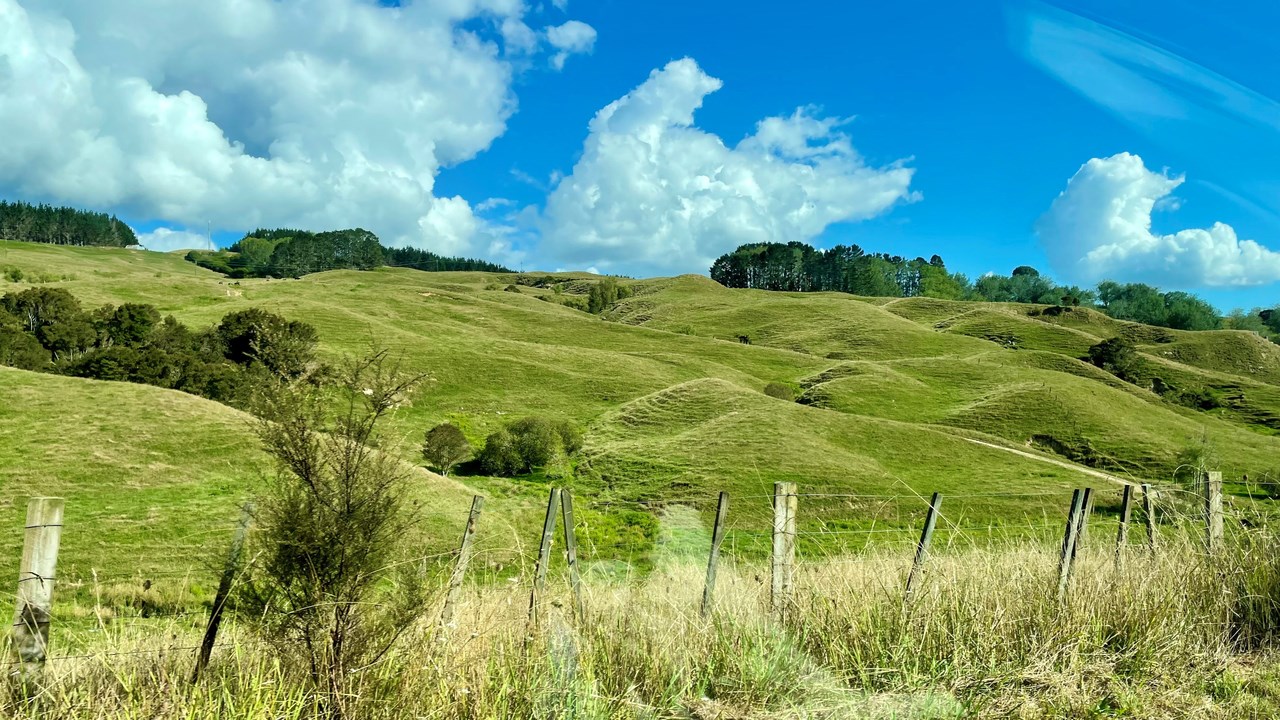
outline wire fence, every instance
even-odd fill
[[[589,562],[620,562],[632,573],[638,559],[633,553],[620,558],[616,548],[596,541],[597,526],[620,510],[639,510],[662,517],[652,553],[669,551],[706,560],[713,536],[722,538],[717,550],[725,562],[760,568],[753,576],[763,586],[771,581],[771,570],[762,569],[765,561],[777,565],[779,549],[790,546],[788,563],[812,567],[863,562],[865,553],[892,552],[905,567],[928,537],[937,551],[988,544],[1036,543],[1053,548],[1075,529],[1082,535],[1092,529],[1097,543],[1147,544],[1152,534],[1205,533],[1212,504],[1206,501],[1205,488],[1142,485],[1130,489],[1127,517],[1122,515],[1125,487],[1094,488],[1080,520],[1070,514],[1073,489],[1010,491],[993,490],[946,494],[936,506],[925,493],[787,492],[730,496],[728,512],[720,525],[707,522],[713,503],[699,508],[688,502],[603,499],[579,501],[574,526],[558,528],[548,541],[564,550],[581,534],[580,559]],[[223,555],[235,528],[219,525],[182,536],[207,539],[207,559],[174,568],[171,545],[128,546],[139,563],[157,567],[106,573],[95,569],[66,571],[56,578],[58,584],[92,596],[94,604],[51,615],[53,626],[97,630],[136,623],[152,629],[158,621],[202,627],[216,601],[207,592],[218,584],[225,569],[214,559]],[[506,577],[516,588],[535,584],[529,611],[534,615],[550,600],[536,588],[547,572],[542,563],[553,558],[545,538],[530,536],[523,543],[514,531],[506,544],[507,532],[486,531],[470,546],[438,548],[389,564],[383,571],[415,568],[447,578],[464,552],[468,554],[472,576]],[[1236,493],[1218,504],[1219,521],[1233,532],[1267,525],[1273,512],[1267,501]],[[199,646],[174,645],[134,652],[84,653],[50,656],[54,661],[195,651]],[[992,513],[992,500],[1022,511]],[[465,508],[459,508],[457,536],[464,536]],[[778,510],[788,504],[795,510],[788,521]],[[670,512],[674,506],[692,510],[679,516]],[[930,532],[923,531],[930,516]]]

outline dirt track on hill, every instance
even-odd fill
[[[962,439],[975,444],[1017,455],[1041,462],[1080,472],[1084,474],[1124,485],[1137,484],[1107,473],[1068,462],[1042,456],[1037,454],[1003,446],[971,438],[963,437]]]

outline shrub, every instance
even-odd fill
[[[242,365],[259,363],[273,374],[288,378],[299,377],[313,361],[317,334],[314,326],[298,321],[291,321],[260,308],[252,308],[228,314],[217,327],[216,336],[227,359]]]
[[[789,402],[794,401],[795,397],[794,390],[788,385],[778,382],[770,382],[764,388],[763,392],[768,396]]]
[[[583,440],[581,431],[568,421],[554,421],[540,416],[529,416],[518,420],[489,435],[478,457],[483,470],[491,475],[510,476],[526,472],[538,467],[549,468],[562,475],[567,474],[567,457],[581,449]]]
[[[453,424],[445,422],[436,426],[425,434],[422,452],[424,459],[443,474],[447,475],[454,466],[468,459],[472,455],[473,449],[462,430]]]
[[[630,288],[619,286],[615,279],[607,277],[592,285],[588,293],[587,311],[593,314],[600,314],[621,300],[631,296]]]
[[[1096,366],[1107,371],[1128,382],[1137,382],[1141,375],[1141,361],[1132,342],[1122,337],[1114,337],[1098,343],[1089,348],[1087,360]]]
[[[4,266],[3,271],[4,277],[10,282],[17,283],[21,282],[24,276],[23,272],[20,268],[13,266]]]
[[[19,321],[6,313],[0,312],[0,365],[29,370],[39,370],[48,368],[51,360],[50,354],[35,337],[25,332]]]
[[[261,401],[258,433],[265,449],[277,462],[277,470],[258,499],[255,533],[258,548],[239,597],[240,616],[288,663],[306,672],[310,689],[326,716],[335,720],[350,716],[353,675],[379,661],[422,617],[428,608],[420,565],[408,561],[410,531],[416,519],[409,501],[408,474],[393,452],[377,451],[379,421],[398,404],[418,378],[401,374],[381,352],[345,365],[335,391],[339,398],[336,418],[330,418],[330,389],[278,381]]]
[[[564,452],[571,455],[577,452],[581,449],[583,442],[583,435],[580,429],[570,421],[566,420],[561,420],[556,423],[556,429],[561,439]]]
[[[534,416],[529,416],[516,421],[507,427],[514,439],[515,446],[519,454],[525,470],[547,465],[558,451],[563,449],[563,442],[555,424],[546,418]]]
[[[505,428],[501,428],[488,435],[485,444],[478,456],[478,460],[484,472],[491,475],[508,477],[513,476],[523,470],[524,466],[521,456],[515,445],[515,440],[511,433]]]

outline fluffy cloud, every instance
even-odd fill
[[[1171,203],[1171,194],[1185,179],[1147,170],[1141,158],[1126,152],[1106,158],[1092,158],[1079,169],[1037,225],[1038,235],[1056,271],[1076,282],[1092,283],[1104,279],[1149,282],[1178,287],[1239,286],[1263,284],[1280,280],[1280,255],[1251,240],[1240,240],[1231,226],[1219,222],[1207,229],[1187,229],[1164,235],[1152,233],[1152,212],[1158,203]]]
[[[162,227],[146,233],[138,233],[138,242],[144,249],[160,252],[167,252],[179,250],[211,250],[217,248],[206,235],[185,231],[180,231]]]
[[[639,87],[599,111],[591,122],[580,161],[553,189],[541,219],[542,251],[553,262],[576,267],[594,265],[608,271],[624,268],[634,272],[704,272],[715,257],[743,242],[810,240],[833,223],[870,218],[916,196],[908,189],[914,171],[900,162],[881,168],[867,166],[840,128],[844,121],[818,117],[812,108],[801,108],[789,117],[772,117],[759,122],[755,132],[730,149],[721,139],[694,126],[694,113],[722,82],[705,74],[693,60],[684,58],[655,71]]]
[[[233,229],[279,225],[319,229],[359,225],[374,230],[390,244],[421,246],[452,253],[474,251],[492,241],[464,198],[435,196],[435,179],[442,168],[472,159],[502,133],[513,109],[511,53],[530,53],[541,40],[525,25],[523,0],[460,0],[415,3],[393,9],[363,0],[237,0],[195,3],[178,0],[0,0],[0,138],[0,191],[190,225]]]
[[[545,32],[549,43],[559,50],[551,59],[551,66],[558,70],[562,69],[569,55],[579,53],[588,53],[593,49],[597,34],[596,30],[589,25],[575,20],[571,20],[561,25],[547,27]]]

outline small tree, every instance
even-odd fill
[[[1088,359],[1092,364],[1107,371],[1128,382],[1136,382],[1141,374],[1141,361],[1132,343],[1122,337],[1115,337],[1103,341],[1089,348]]]
[[[381,351],[342,367],[335,388],[277,381],[261,402],[258,434],[277,467],[258,500],[256,522],[257,559],[240,594],[240,615],[286,660],[295,660],[305,671],[330,718],[349,716],[354,672],[378,661],[425,612],[427,605],[418,567],[399,561],[408,551],[406,540],[415,520],[408,502],[408,468],[391,452],[379,452],[377,426],[419,378],[403,374]],[[337,414],[331,413],[328,401],[338,395]]]
[[[516,474],[522,470],[524,466],[520,453],[516,447],[514,437],[506,428],[501,428],[489,435],[478,457],[482,468],[485,472],[491,475],[508,477]]]
[[[522,462],[521,471],[546,465],[563,447],[563,442],[555,424],[543,417],[529,416],[516,421],[508,427]]]
[[[443,474],[447,475],[453,467],[471,457],[473,449],[462,430],[453,424],[445,422],[436,426],[426,433],[422,449],[424,459]]]

